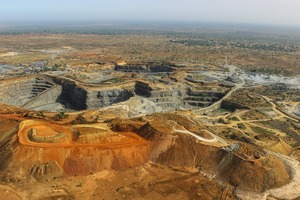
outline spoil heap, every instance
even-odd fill
[[[5,172],[4,180],[9,172],[14,172],[13,177],[25,177],[30,174],[37,179],[57,177],[64,175],[85,175],[106,169],[112,169],[116,170],[123,169],[140,165],[148,161],[149,157],[149,143],[137,135],[131,132],[121,133],[113,132],[103,124],[89,125],[63,126],[51,123],[31,120],[26,120],[20,123],[18,130],[17,128],[2,134],[0,147],[2,152],[0,169]]]
[[[202,171],[217,175],[221,179],[232,185],[241,189],[250,191],[261,192],[274,187],[279,187],[287,183],[290,179],[289,172],[289,168],[285,165],[283,161],[259,148],[242,142],[237,144],[233,141],[229,140],[225,140],[207,131],[205,127],[182,115],[163,113],[165,114],[155,114],[130,120],[120,119],[113,120],[110,125],[119,131],[134,131],[142,137],[150,142],[150,161],[171,167],[196,167]],[[238,148],[231,148],[232,145]]]

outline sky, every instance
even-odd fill
[[[223,22],[282,25],[292,25],[300,26],[300,0],[0,0],[0,21],[63,21],[92,20],[107,21],[112,20],[116,21],[120,20],[151,21],[175,21],[208,22]]]

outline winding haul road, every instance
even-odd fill
[[[282,154],[271,152],[269,150],[269,153],[274,155],[284,162],[290,167],[291,173],[291,181],[287,184],[281,187],[268,190],[266,192],[262,193],[244,192],[246,191],[238,190],[236,191],[236,195],[242,199],[247,200],[257,199],[258,200],[266,200],[270,197],[274,197],[282,199],[290,199],[288,200],[299,198],[300,194],[300,163],[295,159],[289,157]],[[229,97],[232,93],[241,88],[245,85],[245,80],[241,77],[239,77],[240,82],[235,84],[234,88],[232,89],[222,98],[208,107],[197,110],[196,113],[202,113],[213,110],[220,105],[223,100]],[[174,129],[174,131],[190,135],[201,141],[208,142],[221,142],[225,144],[227,143],[224,140],[216,136],[212,133],[208,131],[208,133],[214,138],[210,139],[207,139],[199,136],[187,130],[180,130]],[[299,122],[299,120],[287,115],[287,114],[278,109],[276,104],[269,98],[265,96],[262,96],[266,101],[272,105],[272,110],[278,114],[277,118],[287,118],[294,121]],[[232,75],[239,69],[235,66],[229,65],[231,66],[227,66],[229,70],[229,74]],[[252,120],[255,121],[262,121],[260,120]]]
[[[220,106],[223,100],[231,96],[232,93],[241,88],[245,85],[245,80],[243,78],[239,77],[239,83],[235,83],[235,86],[225,95],[219,100],[215,102],[209,106],[204,108],[202,108],[196,111],[197,113],[202,112],[202,113],[213,110],[215,108]],[[237,67],[232,65],[228,65],[229,72],[229,76],[235,75],[234,74],[238,68]]]
[[[211,133],[207,131],[213,138],[212,139],[208,139],[195,134],[196,133],[193,133],[187,130],[182,130],[174,129],[172,130],[178,133],[182,133],[190,135],[194,137],[198,140],[206,142],[218,142],[217,138]]]
[[[299,122],[299,120],[290,116],[289,116],[283,112],[279,109],[278,109],[276,104],[269,98],[265,96],[262,96],[266,101],[272,105],[272,107],[273,111],[277,113],[279,116],[280,119],[282,117],[290,119],[296,122]]]
[[[149,144],[148,142],[140,137],[134,133],[119,133],[127,138],[125,141],[94,144],[87,144],[77,143],[73,141],[73,133],[66,127],[30,120],[24,120],[20,125],[18,133],[20,143],[24,145],[40,147],[71,147],[75,146],[86,147],[112,148],[125,147],[130,146],[134,144],[145,145]],[[287,184],[279,188],[272,189],[260,194],[250,193],[245,192],[241,191],[237,191],[237,195],[243,199],[267,199],[268,196],[273,196],[277,198],[293,199],[300,196],[300,171],[299,162],[289,157],[271,152],[290,166],[292,173],[292,180]],[[67,141],[60,143],[37,143],[30,140],[28,136],[28,132],[32,129],[39,126],[47,126],[56,132],[64,132],[67,136]],[[210,139],[202,137],[188,130],[181,130],[173,128],[174,132],[185,134],[193,137],[197,140],[204,142],[211,143],[220,143],[223,145],[228,145],[226,141],[218,136],[207,130],[205,130],[212,138]],[[223,100],[229,97],[232,93],[241,88],[245,85],[245,81],[243,78],[239,78],[240,81],[224,96],[218,101],[214,103],[208,107],[197,110],[196,112],[202,112],[209,111],[214,108],[219,106]],[[267,97],[263,96],[272,106],[273,110],[282,117],[288,118],[294,120],[294,119],[279,110],[273,102]],[[228,66],[229,72],[232,76],[236,72],[238,68],[234,66]]]
[[[274,155],[285,162],[290,168],[291,172],[291,181],[287,184],[281,187],[268,190],[263,193],[252,193],[241,191],[237,191],[237,196],[243,199],[248,200],[256,199],[259,200],[267,200],[269,196],[278,198],[283,199],[290,199],[288,200],[299,198],[300,194],[300,162],[295,159],[289,157],[282,154],[271,152],[269,150],[269,153]],[[245,85],[245,80],[239,76],[241,82],[234,85],[236,86],[231,90],[221,99],[210,106],[206,108],[197,111],[207,111],[221,103],[224,99],[228,98],[232,93]],[[294,121],[299,122],[299,120],[287,115],[287,114],[278,109],[276,104],[269,98],[265,96],[262,96],[266,101],[272,105],[272,110],[278,114],[278,118],[287,118]],[[234,66],[226,66],[229,68],[229,72],[232,76],[236,72],[238,68]],[[191,136],[196,134],[190,133]],[[199,136],[196,138],[201,139]]]
[[[212,143],[217,143],[217,142],[221,143],[225,145],[227,145],[227,142],[221,138],[217,136],[211,132],[205,129],[204,131],[209,134],[212,138],[213,139],[208,139],[200,136],[190,131],[186,130],[179,130],[174,128],[173,131],[179,133],[183,133],[191,136],[197,139],[198,140],[205,142]]]
[[[92,144],[82,143],[74,141],[74,136],[72,131],[67,127],[48,123],[39,121],[29,120],[24,120],[19,126],[18,135],[20,143],[27,146],[40,147],[44,148],[59,147],[86,147],[109,148],[121,148],[142,145],[149,145],[149,142],[132,132],[125,132],[117,133],[120,135],[120,139],[115,141],[105,142],[106,141]],[[31,141],[28,135],[31,129],[39,129],[39,127],[48,128],[48,132],[64,133],[68,136],[63,142],[51,143],[37,142]],[[91,125],[91,127],[100,129],[99,127]],[[103,132],[102,128],[98,132]],[[109,135],[105,137],[110,137]],[[98,136],[101,137],[101,135]]]

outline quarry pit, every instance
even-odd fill
[[[118,75],[110,81],[106,80],[99,83],[92,83],[75,80],[65,76],[55,76],[47,74],[34,75],[13,79],[3,82],[0,86],[0,92],[7,95],[0,97],[0,103],[11,105],[38,111],[58,111],[63,109],[68,111],[93,110],[103,108],[117,103],[124,102],[135,96],[152,101],[161,111],[171,111],[177,109],[197,109],[206,107],[221,99],[233,86],[231,83],[220,83],[215,79],[209,79],[203,82],[200,75],[198,76],[186,74],[184,77],[174,69],[170,67],[120,66],[116,66],[109,76]],[[123,78],[124,74],[132,73],[133,78],[127,77]]]
[[[262,94],[253,94],[252,88],[257,89],[257,85],[265,83],[262,87],[282,88],[284,78],[270,78],[266,76],[251,76],[234,66],[225,65],[212,72],[200,67],[188,68],[173,66],[141,64],[111,66],[94,72],[81,71],[64,73],[47,72],[6,79],[0,82],[0,93],[5,94],[0,97],[0,124],[11,125],[1,136],[0,147],[2,154],[0,168],[0,176],[4,183],[10,181],[17,182],[22,180],[21,176],[30,177],[41,182],[54,178],[61,178],[73,176],[86,176],[107,171],[120,171],[141,168],[145,170],[147,165],[154,166],[166,167],[165,173],[171,169],[183,171],[188,174],[192,171],[196,173],[195,177],[200,177],[199,173],[213,175],[214,184],[224,185],[228,188],[236,188],[241,191],[263,195],[277,192],[273,188],[291,187],[298,186],[297,160],[290,161],[285,157],[277,154],[291,155],[295,146],[300,144],[296,129],[289,129],[287,133],[281,128],[272,127],[291,119],[297,128],[299,104],[295,103],[291,104],[294,115],[283,110],[290,107],[288,102],[284,108]],[[294,91],[298,78],[291,78],[286,87]],[[18,171],[15,175],[10,171]],[[289,186],[290,180],[294,185]],[[272,120],[278,120],[274,124]],[[261,78],[256,82],[257,77]]]

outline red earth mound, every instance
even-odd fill
[[[105,169],[112,169],[117,170],[137,166],[147,162],[149,158],[149,143],[134,133],[130,132],[122,133],[118,133],[101,128],[102,126],[97,125],[81,127],[76,126],[72,127],[63,126],[39,121],[27,120],[20,123],[17,133],[16,129],[1,135],[3,139],[1,143],[3,154],[1,165],[2,170],[13,171],[17,175],[23,176],[29,173],[37,178],[42,177],[48,177],[64,175],[85,175]]]

